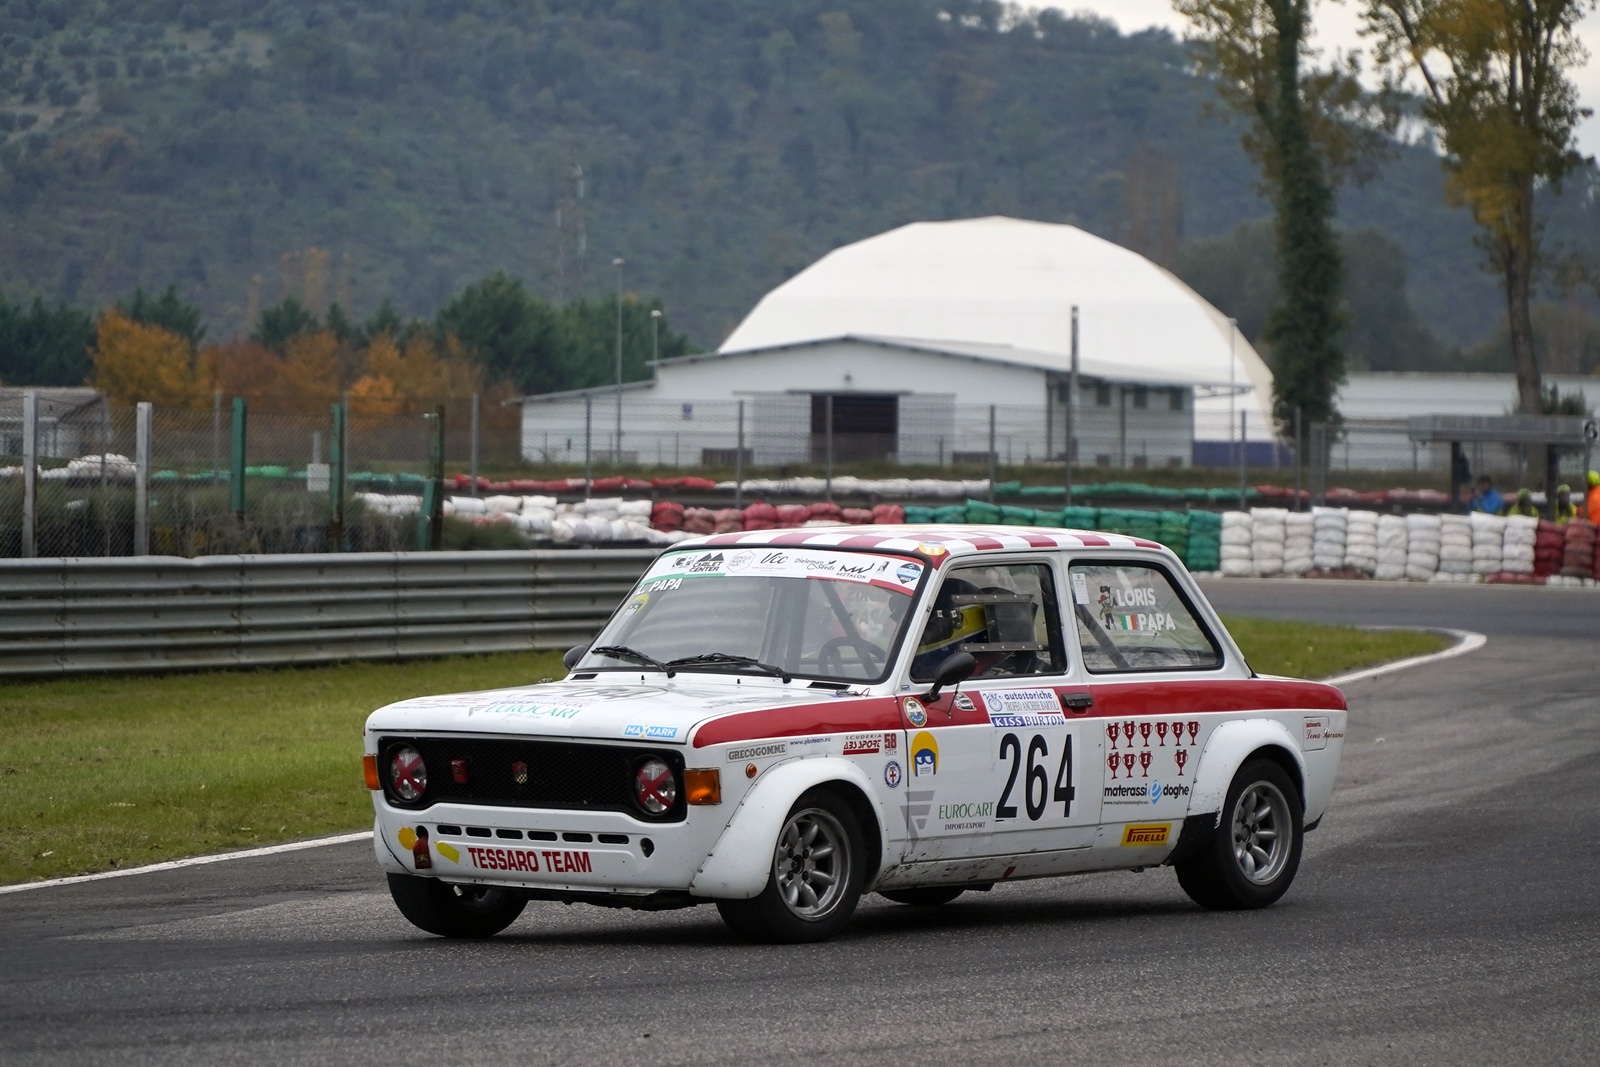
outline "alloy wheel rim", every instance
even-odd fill
[[[822,920],[840,904],[848,880],[850,859],[846,833],[841,823],[829,812],[819,809],[808,809],[792,815],[780,834],[775,851],[773,871],[780,895],[789,911],[797,917],[807,921]]]
[[[1259,885],[1270,884],[1281,874],[1288,860],[1293,830],[1288,803],[1282,792],[1270,782],[1262,781],[1251,785],[1242,792],[1234,807],[1232,820],[1233,852],[1239,871],[1247,881]]]

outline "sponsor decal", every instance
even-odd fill
[[[1066,721],[1057,696],[1052,689],[1014,689],[993,691],[983,690],[978,693],[984,702],[991,725],[1000,728],[1019,728],[1064,725]]]
[[[642,738],[671,740],[675,738],[679,731],[678,727],[644,725],[640,724],[631,724],[624,728],[624,735],[631,738],[644,737]]]
[[[522,761],[516,761],[511,764],[512,776],[518,785],[525,785],[528,780],[528,769],[526,763]]]
[[[876,754],[881,751],[882,739],[877,733],[868,735],[854,735],[848,736],[844,739],[842,755],[861,755]]]
[[[896,571],[896,577],[901,583],[909,585],[915,584],[922,574],[923,568],[921,564],[911,562],[907,562],[900,565]]]
[[[1071,576],[1073,593],[1075,602],[1080,605],[1088,606],[1090,602],[1086,579],[1082,573],[1074,572]]]
[[[402,826],[397,834],[397,838],[402,848],[408,851],[412,851],[417,843],[417,836],[415,831],[412,827],[406,826]]]
[[[967,694],[958,692],[953,701],[953,705],[956,710],[967,712],[976,712],[976,706],[972,700]]]
[[[932,807],[932,800],[935,794],[934,790],[908,790],[905,795],[906,801],[901,810],[905,819],[908,837],[912,840],[917,840],[921,835]]]
[[[1169,782],[1164,784],[1156,778],[1148,783],[1107,785],[1103,787],[1103,798],[1106,803],[1114,805],[1131,805],[1156,804],[1162,801],[1185,798],[1190,795],[1190,787],[1186,784]]]
[[[918,733],[913,737],[910,748],[913,776],[917,778],[931,777],[937,774],[939,754],[937,742],[932,734],[924,731]]]
[[[1171,829],[1171,823],[1130,825],[1125,827],[1121,843],[1123,847],[1145,847],[1166,845]]]
[[[918,544],[918,551],[925,555],[932,557],[937,557],[945,555],[948,551],[946,547],[941,544],[926,542],[922,542]]]
[[[927,721],[926,709],[919,699],[913,697],[902,698],[902,707],[907,720],[913,727],[923,727]]]
[[[448,843],[444,842],[437,842],[434,846],[441,856],[449,860],[454,863],[460,863],[460,854],[457,849]]]
[[[732,573],[742,571],[752,563],[755,557],[755,553],[748,551],[738,551],[729,554],[726,563],[726,570]]]
[[[482,713],[568,720],[575,718],[582,712],[583,708],[567,705],[531,704],[505,703],[481,706],[474,710]]]
[[[1325,750],[1328,740],[1334,738],[1342,738],[1343,733],[1330,730],[1331,716],[1307,716],[1304,720],[1304,735],[1303,748],[1308,751]]]
[[[751,760],[769,757],[786,753],[788,746],[787,742],[775,742],[765,744],[730,750],[727,757],[729,761]]]
[[[640,592],[628,601],[622,610],[621,616],[626,619],[636,614],[648,604],[650,597],[650,592]]]
[[[485,870],[531,873],[545,872],[558,874],[593,873],[591,854],[586,851],[545,850],[468,846],[466,850],[474,867]]]
[[[809,737],[789,740],[788,744],[796,747],[809,746],[827,743],[833,739],[830,737]]]
[[[693,574],[713,573],[722,568],[724,561],[724,555],[720,552],[702,557],[691,566],[688,573]]]
[[[942,804],[937,805],[937,816],[940,821],[957,820],[988,819],[994,816],[994,801]]]
[[[900,765],[896,760],[891,760],[886,763],[884,774],[885,785],[892,789],[896,788],[900,785],[902,778],[902,770]]]

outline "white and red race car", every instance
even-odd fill
[[[741,532],[682,542],[658,557],[591,646],[568,652],[566,680],[518,688],[411,699],[376,710],[365,723],[365,768],[376,811],[375,851],[400,911],[419,928],[449,937],[488,937],[513,922],[529,899],[654,909],[715,902],[727,924],[749,939],[796,942],[826,939],[846,925],[864,891],[911,905],[935,905],[1000,881],[1169,864],[1192,899],[1209,908],[1258,908],[1278,900],[1297,873],[1304,834],[1321,820],[1335,781],[1347,711],[1341,691],[1328,685],[1255,675],[1178,559],[1160,544],[1124,536],[1010,527],[882,527]]]

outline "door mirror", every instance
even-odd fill
[[[976,670],[976,661],[969,652],[956,652],[940,662],[934,673],[933,686],[923,699],[930,701],[937,699],[944,686],[956,685],[972,676]]]
[[[570,648],[563,656],[563,662],[565,667],[569,670],[573,669],[576,665],[584,656],[587,652],[590,646],[588,643]]]

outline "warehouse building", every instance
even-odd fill
[[[993,448],[1000,463],[1062,458],[1071,435],[1077,463],[1124,467],[1187,466],[1194,460],[1197,412],[1209,410],[1221,430],[1234,425],[1229,409],[1247,411],[1253,440],[1272,436],[1260,404],[1270,403],[1271,373],[1229,321],[1170,274],[1135,253],[1070,226],[994,218],[912,224],[837,250],[766,295],[717,351],[660,362],[649,382],[524,398],[524,453],[530,458],[581,459],[586,445],[603,459],[686,466],[728,461],[743,446],[746,461],[765,466],[817,460],[831,438],[835,458],[927,463],[983,460]],[[1078,404],[1070,404],[1073,307],[1079,308]]]

